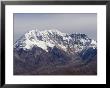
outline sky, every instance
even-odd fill
[[[49,30],[56,29],[62,32],[71,34],[74,33],[84,33],[86,34],[91,38],[95,40],[97,40],[97,14],[95,13],[14,13],[14,42],[18,40],[22,35],[31,30],[32,30],[36,29],[40,31],[43,30]]]

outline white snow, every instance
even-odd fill
[[[48,41],[42,41],[37,39],[35,33],[37,32],[33,30],[25,34],[25,36],[26,40],[22,42],[26,44],[23,48],[26,49],[30,49],[34,46],[36,45],[37,46],[48,52],[47,48],[50,47],[54,47],[54,44],[53,44]],[[40,35],[40,33],[36,33],[39,35]],[[30,41],[31,36],[32,38]]]
[[[97,43],[94,39],[93,41],[92,39],[91,44],[96,45],[97,45]]]
[[[85,44],[86,40],[82,39],[79,40],[84,44]]]
[[[26,33],[22,39],[21,37],[20,44],[22,44],[18,46],[21,46],[18,48],[23,48],[24,50],[26,49],[30,49],[34,46],[37,46],[41,48],[47,52],[48,52],[48,47],[54,48],[53,47],[55,46],[60,47],[58,48],[65,50],[63,51],[67,51],[68,46],[67,44],[65,45],[64,46],[65,40],[69,43],[70,40],[74,40],[68,35],[69,34],[63,33],[55,29],[49,30],[39,31],[36,29],[37,30],[32,30]],[[85,46],[78,45],[76,44],[73,46],[72,44],[68,44],[73,48],[74,46],[75,52],[78,52],[85,48]],[[52,36],[54,36],[58,35],[62,37],[64,39],[61,41],[59,41],[55,39],[49,37],[51,33]],[[94,40],[92,40],[90,46],[88,47],[91,47],[96,48],[97,42]],[[89,43],[90,39],[89,41],[85,39],[84,39],[80,38],[82,39],[77,40],[83,43],[85,45],[88,41]],[[42,40],[41,40],[38,38],[36,37],[42,37]],[[19,41],[16,43],[17,46]]]
[[[36,45],[46,51],[48,51],[47,48],[47,46],[45,42],[43,41],[39,41],[35,43],[37,44]]]
[[[69,43],[69,40],[73,39],[69,36],[68,37],[64,36],[63,39],[63,40],[67,40]]]
[[[68,51],[67,50],[66,46],[62,45],[63,44],[58,44],[58,47],[64,50],[64,51]]]
[[[53,48],[55,45],[49,42],[46,42],[46,45],[49,47]]]
[[[30,40],[26,40],[25,43],[27,45],[22,48],[26,49],[24,48],[28,49],[31,49],[33,46],[32,42]],[[24,42],[23,41],[23,43],[24,43]]]
[[[41,48],[47,52],[48,52],[48,49],[46,48],[50,47],[54,47],[54,45],[48,42],[41,41],[37,40],[38,41],[32,40],[34,41],[27,40],[25,41],[26,45],[26,46],[22,48],[26,49],[24,48],[29,49],[30,49],[35,45]]]

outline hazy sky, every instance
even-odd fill
[[[35,29],[42,30],[57,29],[62,32],[69,33],[75,33],[75,32],[79,33],[83,33],[87,34],[90,38],[97,40],[97,14],[95,13],[14,13],[14,42],[18,39],[24,34],[28,31],[31,30]]]

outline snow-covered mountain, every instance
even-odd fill
[[[63,33],[57,30],[48,30],[40,31],[36,30],[32,30],[30,31],[25,34],[14,44],[14,48],[18,49],[17,50],[21,49],[28,50],[32,49],[35,45],[36,46],[40,48],[41,48],[47,52],[48,52],[48,48],[50,47],[51,48],[55,47],[55,46],[65,51],[66,52],[79,52],[88,47],[96,48],[97,46],[97,44],[95,40],[90,39],[87,35],[78,33],[72,34]]]
[[[63,66],[63,69],[74,68],[74,72],[77,65],[79,70],[79,67],[86,62],[93,61],[95,60],[96,63],[97,50],[97,42],[94,40],[88,37],[86,34],[76,33],[69,34],[60,32],[60,31],[53,29],[51,30],[43,30],[45,31],[32,30],[26,33],[14,43],[14,73],[17,74],[22,74],[22,72],[26,74],[43,74],[42,72],[45,72],[45,74],[52,74],[50,73],[60,69],[61,72],[61,70],[58,66]],[[95,73],[96,71],[96,67],[95,68]],[[96,66],[96,64],[95,65],[92,66]],[[57,72],[59,73],[58,70]],[[41,70],[42,68],[42,71]],[[85,69],[84,70],[85,72]],[[36,73],[33,73],[34,72]],[[42,73],[39,73],[40,72]]]

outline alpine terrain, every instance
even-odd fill
[[[14,44],[14,75],[96,75],[97,73],[97,42],[94,40],[88,37],[86,34],[76,33],[69,34],[60,32],[60,31],[53,29],[51,30],[43,30],[45,31],[32,30],[26,33],[17,40]]]

